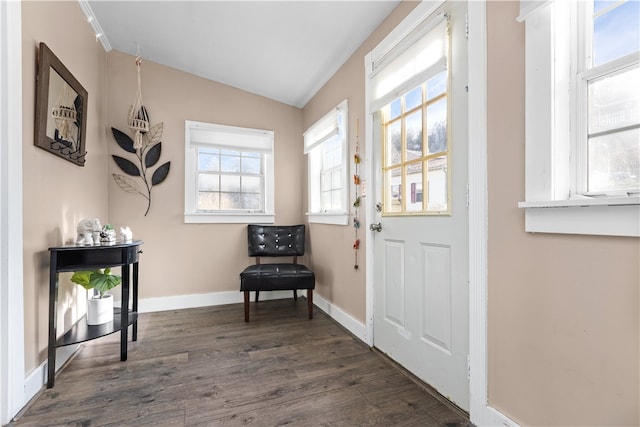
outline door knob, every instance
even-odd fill
[[[370,224],[370,227],[369,227],[371,231],[375,231],[380,232],[382,231],[382,226],[380,222],[372,224]]]

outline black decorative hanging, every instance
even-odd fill
[[[151,194],[153,186],[160,184],[167,178],[170,168],[170,162],[166,162],[159,166],[149,175],[151,169],[158,163],[161,154],[162,144],[160,140],[163,130],[162,122],[151,127],[148,113],[142,102],[141,82],[140,73],[141,59],[137,56],[136,63],[138,74],[138,88],[135,102],[130,109],[128,117],[128,125],[134,135],[133,139],[123,132],[115,128],[111,128],[114,137],[119,146],[128,153],[135,154],[139,165],[123,157],[112,155],[114,160],[118,166],[126,175],[118,174],[113,174],[113,178],[120,188],[126,192],[138,194],[147,199],[147,208],[145,212],[145,217],[148,213],[151,205]]]

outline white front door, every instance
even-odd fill
[[[374,326],[374,346],[389,356],[465,410],[469,410],[469,384],[467,376],[467,361],[469,344],[468,309],[468,275],[467,140],[467,59],[465,21],[467,2],[449,1],[442,5],[437,12],[447,12],[447,20],[430,30],[438,32],[431,38],[444,37],[448,59],[444,70],[429,74],[425,81],[399,95],[379,111],[373,114],[373,144],[374,184],[376,211],[369,237],[374,239]]]

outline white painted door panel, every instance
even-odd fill
[[[468,222],[466,200],[467,176],[467,114],[466,89],[467,75],[465,21],[466,2],[454,1],[445,3],[441,8],[449,13],[451,36],[451,79],[449,89],[450,132],[448,138],[451,159],[450,190],[451,215],[395,216],[377,213],[373,222],[381,222],[381,232],[371,231],[370,237],[374,239],[374,345],[462,408],[469,411],[469,385],[467,377],[468,333]],[[377,202],[383,202],[382,175],[380,116],[373,117],[374,141],[374,194]]]

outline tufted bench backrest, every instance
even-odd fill
[[[248,227],[248,256],[258,257],[303,256],[305,249],[305,225],[284,226],[266,225],[258,225],[250,224]]]

